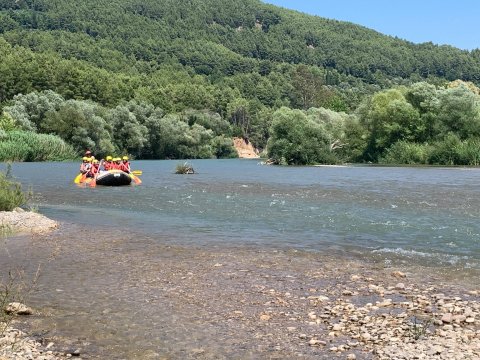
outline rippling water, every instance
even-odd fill
[[[77,187],[72,183],[79,165],[75,163],[26,163],[13,165],[13,175],[25,185],[32,186],[40,212],[52,218],[69,223],[86,224],[95,227],[130,230],[149,236],[161,236],[163,240],[178,244],[214,245],[251,244],[268,247],[286,247],[317,251],[328,251],[350,256],[366,257],[392,263],[400,262],[408,264],[457,269],[480,269],[479,168],[427,168],[351,166],[343,167],[279,167],[259,165],[257,160],[196,160],[191,162],[198,173],[194,175],[175,175],[174,171],[177,161],[134,161],[133,168],[143,170],[143,186],[111,188],[99,187],[94,189]]]

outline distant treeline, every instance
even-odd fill
[[[456,81],[445,87],[437,87],[425,82],[381,91],[365,99],[355,111],[349,114],[324,108],[313,108],[302,110],[283,107],[274,111],[266,111],[252,134],[260,130],[263,138],[267,139],[266,154],[276,164],[331,164],[351,162],[366,162],[392,164],[408,164],[479,165],[480,158],[480,90],[471,83]],[[230,123],[215,112],[192,110],[175,113],[169,113],[151,104],[131,100],[111,109],[90,101],[65,99],[57,93],[47,91],[16,96],[0,118],[0,152],[5,160],[33,161],[71,158],[88,147],[100,156],[113,153],[127,153],[137,158],[163,159],[168,158],[207,158],[236,157],[231,138],[239,133],[243,122]]]
[[[475,122],[478,99],[475,90],[480,80],[480,50],[464,51],[448,46],[436,46],[430,43],[417,45],[352,24],[307,15],[265,4],[256,0],[0,0],[0,109],[2,114],[0,143],[6,150],[1,157],[27,161],[42,159],[64,159],[80,154],[86,146],[100,154],[123,152],[139,158],[201,158],[235,156],[230,137],[243,136],[279,163],[357,162],[474,163],[466,153],[478,135],[465,125],[452,125],[460,118]],[[411,97],[417,87],[423,87],[438,100],[426,110]],[[63,141],[47,147],[64,150],[43,155],[32,150],[50,142],[56,136]],[[460,153],[450,158],[436,153],[436,149],[448,143]],[[29,132],[28,145],[16,148],[14,144],[25,135],[21,132]],[[463,85],[449,85],[455,78],[464,81]],[[386,109],[375,111],[384,101]],[[452,99],[465,99],[455,104]]]

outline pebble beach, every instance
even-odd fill
[[[108,348],[89,340],[85,330],[74,339],[75,329],[70,329],[67,337],[57,333],[31,336],[39,333],[49,304],[42,304],[32,311],[41,323],[32,327],[32,322],[20,317],[2,335],[0,342],[0,359],[61,359],[69,357],[89,359],[291,359],[480,359],[480,289],[474,280],[448,277],[428,268],[394,268],[379,264],[312,252],[244,247],[201,247],[160,244],[150,245],[150,254],[141,258],[134,252],[114,252],[121,244],[99,240],[89,248],[64,236],[60,239],[42,234],[35,238],[39,253],[50,247],[49,243],[54,239],[61,255],[54,263],[71,254],[81,257],[87,272],[94,262],[98,272],[115,264],[117,272],[123,274],[119,293],[134,290],[138,297],[132,300],[131,311],[150,312],[150,316],[160,316],[161,327],[149,328],[147,319],[137,319],[144,326],[136,329],[139,337],[152,333],[164,337],[158,344],[136,345],[135,338],[129,346],[123,339],[112,337]],[[94,309],[106,323],[116,310],[114,303],[105,308]],[[56,323],[55,316],[49,315],[48,324]],[[101,250],[111,254],[107,260]],[[169,314],[163,318],[159,315],[162,311]]]

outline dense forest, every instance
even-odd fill
[[[311,16],[265,4],[257,0],[0,0],[0,160],[28,161],[72,159],[88,147],[100,156],[110,153],[127,153],[137,158],[207,158],[235,156],[231,138],[239,135],[249,140],[277,164],[294,164],[361,162],[444,164],[477,164],[479,160],[480,128],[480,50],[465,51],[449,46],[438,46],[431,43],[415,44],[353,24]]]

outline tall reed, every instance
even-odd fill
[[[0,138],[0,161],[23,161],[27,162],[44,161],[61,161],[74,159],[78,156],[72,146],[66,143],[58,136],[47,134],[39,134],[31,132],[19,131],[4,132]]]

